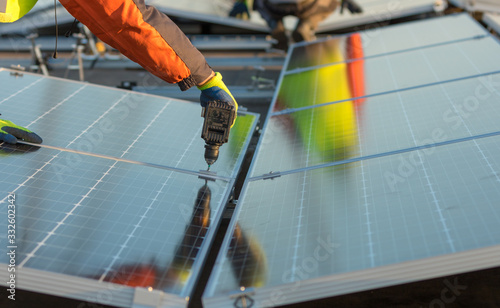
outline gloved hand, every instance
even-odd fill
[[[197,88],[201,90],[200,101],[202,107],[205,107],[208,102],[213,101],[219,101],[231,105],[235,107],[235,113],[238,109],[238,105],[236,101],[222,80],[222,76],[218,71],[210,80],[201,86]],[[233,126],[236,120],[236,114],[235,117],[231,127]]]
[[[343,11],[346,6],[347,8],[350,12],[352,14],[362,13],[363,11],[361,7],[353,0],[342,0],[341,4],[341,8],[340,13],[343,14]]]
[[[230,17],[236,17],[242,19],[249,19],[250,15],[246,2],[246,0],[237,0],[234,5],[232,9],[229,14]]]
[[[29,142],[36,143],[42,143],[42,138],[35,133],[23,127],[16,125],[10,121],[6,120],[0,119],[0,140],[10,144],[16,144],[18,138]]]

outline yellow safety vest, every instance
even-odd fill
[[[33,8],[37,1],[38,0],[0,0],[0,22],[5,23],[10,23],[15,21],[21,18]]]

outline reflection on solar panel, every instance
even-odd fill
[[[379,29],[376,36],[359,33],[292,47],[283,70],[278,90],[237,208],[203,298],[205,306],[219,307],[246,302],[261,307],[301,302],[500,265],[500,207],[500,160],[497,153],[500,149],[500,96],[499,43],[467,15],[461,14]]]
[[[44,145],[57,146],[61,149],[1,145],[0,150],[0,203],[7,205],[10,195],[15,194],[16,216],[16,263],[19,280],[16,288],[125,307],[147,303],[186,306],[201,268],[230,192],[257,119],[256,115],[242,113],[234,127],[231,141],[222,147],[219,161],[211,168],[217,172],[215,181],[201,179],[199,170],[207,168],[203,156],[203,144],[200,140],[202,122],[199,105],[186,102],[29,74],[16,78],[7,70],[0,70],[0,83],[5,86],[0,94],[0,106],[3,116],[40,134],[44,139]],[[7,245],[0,247],[2,267],[8,264]],[[7,271],[1,271],[0,279],[7,283]],[[7,219],[0,221],[0,228],[7,230]],[[2,215],[7,218],[7,207],[3,206]],[[73,150],[89,152],[85,154],[74,154]]]

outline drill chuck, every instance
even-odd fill
[[[214,164],[218,158],[219,154],[219,149],[220,145],[212,144],[208,144],[208,142],[205,146],[205,155],[204,155],[206,163],[210,166]]]

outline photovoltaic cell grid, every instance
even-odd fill
[[[379,30],[380,40],[388,42],[368,41],[366,34],[361,34],[365,56],[364,63],[365,103],[357,106],[358,117],[352,119],[351,132],[341,127],[324,134],[318,132],[325,129],[323,122],[318,123],[318,119],[327,115],[339,122],[344,116],[342,109],[349,108],[353,103],[353,96],[315,95],[319,91],[326,92],[340,80],[331,81],[323,76],[340,75],[339,79],[344,79],[348,63],[355,61],[346,57],[344,39],[332,39],[319,43],[294,48],[288,67],[294,68],[284,74],[277,105],[268,125],[269,129],[263,134],[263,145],[257,155],[252,177],[273,171],[287,170],[333,162],[339,157],[323,155],[314,143],[332,143],[336,136],[342,136],[340,143],[349,143],[349,139],[362,139],[358,148],[350,151],[348,158],[355,159],[365,155],[379,154],[428,144],[434,130],[443,131],[441,141],[450,141],[500,130],[500,125],[496,119],[498,89],[494,86],[498,83],[500,70],[499,62],[500,46],[497,40],[482,30],[465,15],[457,15],[429,20],[448,43],[438,44],[433,36],[421,35],[431,33],[432,29],[423,21],[386,28],[391,35],[385,35],[386,30]],[[333,57],[313,56],[334,52],[342,55],[332,58],[343,60],[330,66],[320,60]],[[288,148],[293,154],[287,160],[276,153],[282,153],[282,147]],[[296,66],[297,62],[305,63],[309,57],[314,62],[312,67]],[[477,108],[476,91],[487,92],[480,99],[481,108]],[[296,98],[293,106],[278,103],[290,97]],[[301,151],[303,144],[312,141],[311,151]],[[321,136],[315,140],[302,138],[303,134]],[[474,116],[470,117],[465,107],[474,109]],[[371,51],[371,45],[382,54],[378,55]],[[415,131],[414,141],[411,135],[414,126],[420,128]],[[397,45],[392,43],[391,37],[401,43]],[[404,40],[402,34],[406,31],[408,40]],[[299,130],[298,134],[289,133],[295,129]],[[417,49],[418,43],[426,46]],[[463,32],[473,37],[463,37]],[[341,74],[331,70],[342,70]],[[328,105],[321,108],[314,105]],[[470,23],[472,30],[466,28]]]
[[[288,67],[283,70],[274,108],[268,117],[246,184],[239,199],[238,210],[231,223],[232,233],[227,234],[204,296],[205,305],[219,307],[233,302],[240,295],[260,306],[273,306],[305,301],[500,265],[500,232],[497,226],[500,221],[500,161],[497,154],[500,147],[500,102],[498,62],[498,42],[466,15],[451,15],[377,30],[380,35],[367,44],[367,33],[360,33],[365,57],[345,60],[346,37],[335,38],[316,43],[295,45],[288,57]],[[358,98],[349,91],[349,62],[363,63],[365,94]],[[447,29],[441,45],[432,35],[441,29]],[[242,232],[247,239],[243,245],[234,245]],[[332,61],[310,64],[304,57]],[[485,52],[471,46],[490,45]],[[407,36],[385,36],[396,31]],[[370,51],[371,46],[377,46],[380,53]],[[295,52],[302,52],[302,57],[294,57]],[[334,94],[345,99],[331,99]],[[331,101],[317,101],[325,97]]]
[[[109,88],[31,75],[25,75],[22,80],[15,82],[8,71],[2,71],[0,75],[0,83],[13,85],[3,91],[3,98],[0,102],[3,116],[16,123],[23,124],[43,137],[45,143],[54,146],[152,163],[197,171],[206,169],[206,163],[199,150],[203,151],[204,142],[201,138],[201,109],[198,104],[173,100],[126,91],[109,91]],[[230,143],[222,148],[218,163],[214,167],[219,175],[230,177],[235,176],[235,166],[248,130],[251,116],[247,118],[242,116],[232,131]],[[35,111],[27,113],[26,109]],[[131,149],[126,148],[133,143]]]
[[[108,287],[107,282],[124,285],[140,284],[167,293],[163,300],[186,306],[185,296],[190,296],[230,191],[256,121],[254,114],[241,114],[233,129],[234,133],[230,142],[221,148],[221,156],[212,170],[219,171],[216,175],[227,175],[226,180],[206,181],[196,175],[200,168],[206,169],[203,157],[203,144],[199,143],[202,121],[199,115],[201,108],[196,104],[103,87],[28,74],[18,77],[11,76],[9,70],[0,70],[0,82],[9,86],[2,89],[0,104],[2,115],[15,123],[26,126],[42,136],[46,145],[61,147],[62,150],[24,146],[0,146],[0,168],[3,176],[0,181],[1,203],[7,205],[9,192],[16,194],[16,258],[19,276],[23,278],[17,287],[35,291],[93,301],[99,300],[87,294],[88,289],[79,288],[84,284],[94,291],[105,287],[114,292],[107,304],[122,306],[132,306],[134,290],[123,293],[123,287]],[[188,174],[119,161],[119,157],[176,168],[185,168],[193,174]],[[51,278],[61,275],[67,281],[79,281],[66,289],[50,283]],[[69,152],[70,149],[91,152],[87,155]],[[1,263],[8,263],[6,252],[2,254]],[[98,156],[102,154],[114,156],[117,160]],[[7,220],[0,222],[1,227],[7,229]],[[7,248],[6,241],[2,240],[2,251]],[[7,207],[3,211],[7,216]]]

